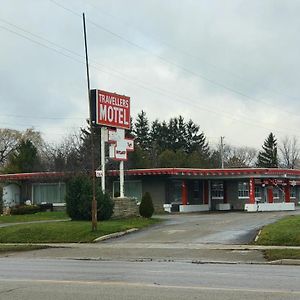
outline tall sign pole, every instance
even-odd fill
[[[94,141],[93,120],[92,110],[91,103],[91,95],[90,82],[89,69],[88,52],[87,45],[86,26],[85,19],[85,15],[83,12],[83,24],[84,34],[85,52],[86,64],[87,82],[88,92],[89,108],[90,114],[89,118],[89,122],[91,133],[91,152],[92,174],[92,191],[93,195],[92,202],[92,231],[96,231],[97,229],[97,211],[96,190],[96,184],[95,163],[94,142]]]
[[[108,135],[107,128],[105,127],[101,127],[101,173],[102,175],[101,180],[101,184],[102,192],[105,193],[105,142],[109,141],[108,140]]]

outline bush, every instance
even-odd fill
[[[16,206],[11,208],[10,213],[12,215],[16,215],[33,214],[39,212],[40,210],[39,206],[35,205],[18,205]]]
[[[72,220],[91,220],[92,216],[91,212],[92,208],[92,181],[90,177],[82,175],[71,178],[67,183],[66,202],[66,209],[67,213]],[[103,194],[103,193],[98,182],[96,185],[97,215],[98,220],[108,220],[112,216],[113,212],[113,202],[108,194]]]
[[[142,198],[139,208],[139,212],[141,216],[147,218],[151,218],[154,212],[154,209],[152,199],[150,193],[146,192]]]
[[[41,212],[53,211],[53,203],[41,203],[43,204],[39,204],[39,208]]]

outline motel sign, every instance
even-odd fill
[[[130,97],[109,92],[101,90],[92,90],[91,93],[92,109],[93,121],[94,125],[100,125],[109,127],[113,127],[126,129],[130,129]]]
[[[109,149],[110,156],[113,160],[120,161],[120,197],[124,197],[124,163],[127,159],[127,151],[134,151],[134,143],[133,139],[127,138],[125,136],[125,129],[130,129],[130,97],[96,89],[90,91],[91,122],[93,126],[101,126],[101,170],[96,170],[96,176],[101,178],[102,191],[105,192],[105,143],[108,142],[110,146]],[[115,130],[111,129],[115,127]]]

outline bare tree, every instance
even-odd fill
[[[238,158],[243,164],[246,167],[250,167],[254,166],[256,157],[257,155],[257,151],[255,148],[244,146],[240,147],[234,147],[233,152],[233,156]]]
[[[257,155],[257,150],[254,148],[245,146],[239,147],[235,147],[230,145],[226,145],[224,148],[224,154],[225,166],[229,168],[241,168],[250,167],[254,166],[256,157]]]
[[[2,165],[3,167],[11,153],[16,150],[22,136],[22,135],[19,131],[11,129],[5,128],[1,129],[0,130],[0,168]]]
[[[42,156],[42,160],[44,168],[49,171],[75,171],[80,168],[82,159],[82,141],[79,133],[74,132],[69,134],[63,139],[61,143],[55,144],[45,144],[43,149]]]
[[[281,153],[280,157],[281,163],[280,161],[281,166],[286,168],[293,169],[296,167],[299,162],[300,154],[300,150],[298,144],[297,138],[294,136],[292,139],[287,136],[286,136],[281,140],[281,144],[279,145],[280,155]]]

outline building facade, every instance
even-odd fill
[[[300,200],[300,170],[251,168],[243,169],[198,169],[176,168],[161,168],[157,169],[138,169],[125,171],[125,196],[133,198],[133,201],[140,202],[144,192],[150,192],[156,213],[165,211],[172,212],[220,211],[233,210],[260,211],[293,210]],[[9,207],[24,203],[29,199],[32,204],[53,203],[54,207],[65,207],[66,180],[71,175],[60,172],[41,172],[39,173],[8,174],[0,175],[0,183],[3,188],[3,203],[5,207]],[[119,171],[107,171],[107,189],[112,196],[118,197],[120,189],[118,177]]]
[[[168,211],[191,212],[195,211],[224,210],[266,211],[287,210],[294,210],[300,199],[300,170],[280,169],[264,169],[258,168],[236,169],[197,169],[175,168],[162,168],[160,169],[147,169],[127,170],[125,173],[126,177],[125,182],[125,192],[127,196],[135,197],[139,202],[144,192],[149,192],[152,196],[156,211],[160,211],[164,210]],[[118,171],[110,171],[109,175],[115,179],[111,187],[113,188],[112,193],[117,193],[119,184],[117,180]]]

